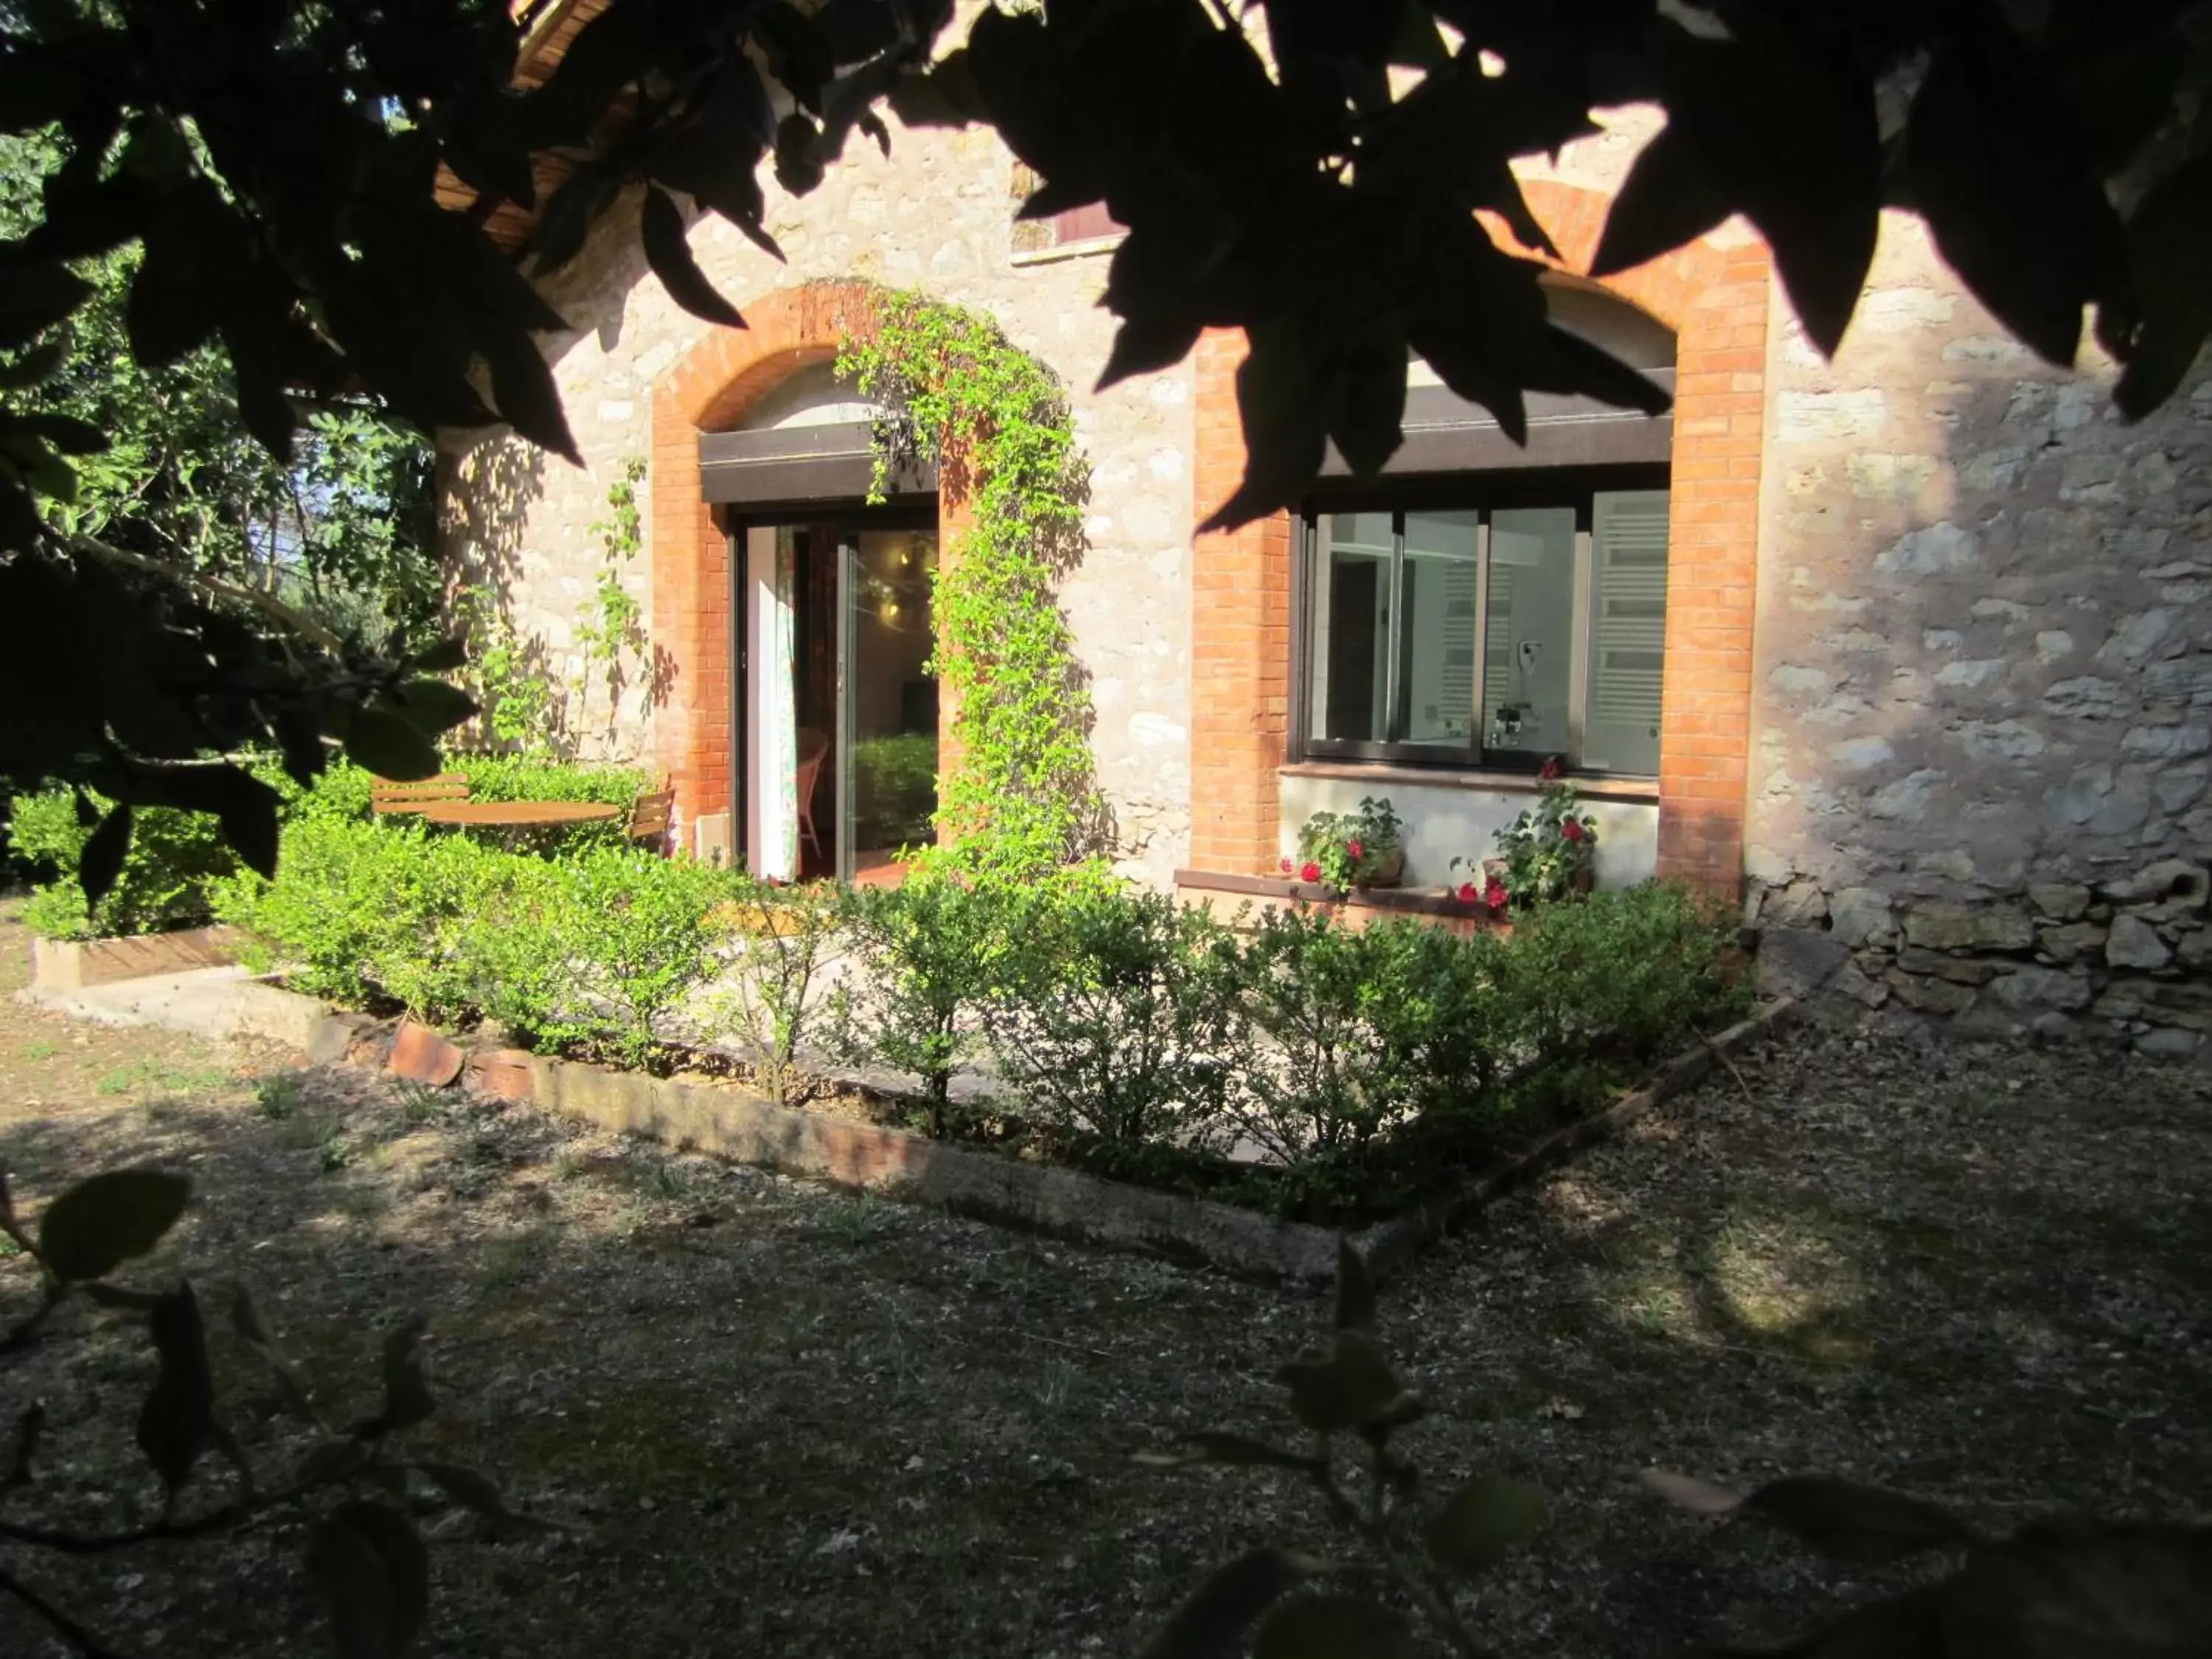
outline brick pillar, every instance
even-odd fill
[[[1203,534],[1195,540],[1192,629],[1193,708],[1191,727],[1192,868],[1218,872],[1255,873],[1273,867],[1279,838],[1279,769],[1284,759],[1290,689],[1291,521],[1279,513],[1232,532]],[[1242,477],[1246,458],[1235,399],[1235,374],[1247,351],[1242,331],[1210,331],[1196,349],[1196,516],[1202,520],[1231,495]]]
[[[1678,365],[1661,750],[1659,872],[1730,893],[1741,885],[1748,777],[1753,627],[1765,422],[1769,260],[1763,244],[1731,249],[1722,269],[1701,286],[1678,324]]]

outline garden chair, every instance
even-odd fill
[[[639,793],[632,803],[625,836],[629,842],[646,843],[665,854],[672,825],[674,793],[672,781],[664,775],[653,789]]]
[[[373,815],[417,813],[432,805],[469,799],[469,783],[465,773],[444,773],[427,779],[411,781],[397,781],[379,777],[372,778],[370,804]]]
[[[829,747],[828,737],[815,728],[799,728],[794,793],[799,835],[817,858],[823,857],[823,849],[817,836],[811,811],[812,799]]]

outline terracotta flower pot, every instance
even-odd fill
[[[1353,886],[1364,888],[1394,888],[1401,884],[1406,862],[1403,847],[1396,847],[1364,861],[1366,867],[1354,877]]]

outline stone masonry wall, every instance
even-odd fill
[[[2127,427],[2110,408],[2111,366],[2089,349],[2079,374],[2051,369],[2007,337],[1948,275],[1917,224],[1887,222],[1870,289],[1837,361],[1824,364],[1778,307],[1761,543],[1747,862],[1754,910],[1784,976],[1831,982],[1871,1007],[1905,1007],[1979,1030],[2118,1035],[2151,1053],[2195,1054],[2212,1024],[2206,876],[2212,845],[2212,379],[2200,378],[2154,418]]]
[[[1097,304],[1107,271],[1103,257],[1015,253],[1012,158],[990,132],[902,129],[890,114],[890,154],[858,137],[814,194],[794,201],[769,185],[769,228],[789,258],[781,264],[718,218],[695,225],[690,243],[705,272],[742,312],[752,297],[818,279],[868,279],[913,289],[994,315],[1012,340],[1050,367],[1070,389],[1081,445],[1093,464],[1086,556],[1062,592],[1097,713],[1091,745],[1127,870],[1164,884],[1186,856],[1188,836],[1193,409],[1189,365],[1092,392],[1110,348],[1114,319]],[[446,532],[461,569],[500,588],[520,630],[543,641],[555,672],[574,689],[584,676],[574,627],[603,561],[591,524],[605,517],[605,491],[628,459],[647,455],[653,387],[708,327],[676,307],[641,264],[632,201],[618,209],[585,256],[546,286],[549,297],[578,331],[550,345],[560,387],[587,466],[580,471],[502,435],[455,447],[447,459]],[[651,725],[643,684],[636,684],[610,716],[602,690],[592,688],[581,732],[589,751],[626,757],[647,754]],[[639,557],[628,579],[650,616],[649,558]]]

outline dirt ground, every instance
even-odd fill
[[[438,1412],[414,1443],[499,1478],[512,1503],[568,1524],[553,1538],[506,1539],[426,1505],[435,1588],[426,1653],[551,1659],[743,1655],[1057,1659],[1128,1653],[1211,1565],[1261,1540],[1328,1547],[1331,1534],[1307,1491],[1287,1476],[1138,1468],[1130,1456],[1194,1427],[1279,1430],[1272,1370],[1318,1330],[1321,1298],[1062,1245],[587,1134],[543,1115],[157,1033],[77,1024],[0,996],[0,1157],[27,1212],[74,1174],[150,1161],[191,1173],[192,1212],[136,1283],[189,1273],[213,1307],[242,1279],[320,1398],[342,1416],[370,1408],[379,1335],[411,1311],[425,1315]],[[1815,1468],[1943,1496],[1993,1526],[2069,1504],[2169,1518],[2196,1511],[2212,1477],[2212,1088],[2202,1074],[2107,1058],[1932,1045],[1905,1036],[1799,1030],[1750,1055],[1664,1115],[1504,1206],[1384,1293],[1385,1334],[1437,1408],[1406,1441],[1433,1488],[1487,1469],[1534,1478],[1552,1495],[1547,1534],[1470,1600],[1470,1621],[1504,1652],[1649,1656],[1802,1629],[1856,1586],[1754,1527],[1714,1527],[1663,1510],[1634,1480],[1654,1464],[1736,1484]],[[281,1519],[240,1537],[57,1563],[0,1540],[0,1571],[34,1579],[128,1654],[270,1656],[324,1650],[298,1569],[302,1529]],[[0,1422],[43,1397],[50,1421],[36,1484],[9,1498],[0,1519],[96,1528],[150,1517],[156,1493],[131,1439],[151,1358],[125,1316],[73,1309],[30,1358],[0,1372]],[[274,1476],[300,1444],[225,1334],[216,1359],[238,1437]],[[61,1652],[0,1597],[0,1659]],[[0,1261],[0,1327],[28,1308],[34,1280],[24,1261]],[[0,993],[21,986],[27,943],[9,910],[0,921]],[[210,1459],[189,1506],[219,1498],[229,1477]]]

